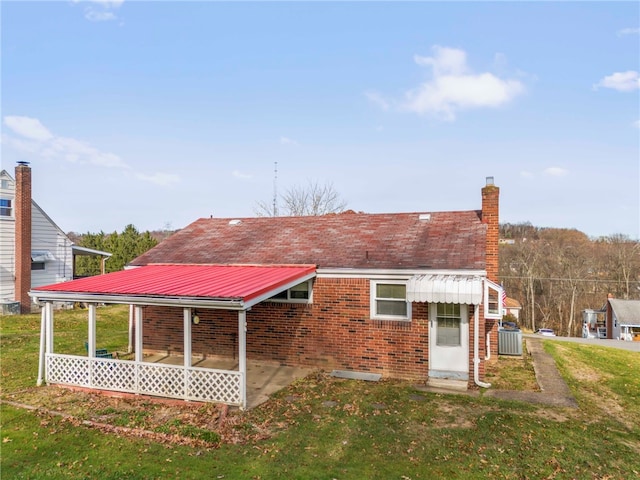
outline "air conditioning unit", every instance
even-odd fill
[[[19,315],[20,313],[20,302],[14,301],[10,302],[4,302],[0,303],[1,307],[2,315]]]

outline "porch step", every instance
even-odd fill
[[[427,386],[437,388],[441,388],[451,390],[455,390],[466,391],[468,388],[468,382],[465,380],[461,380],[445,378],[441,378],[429,377],[427,381]]]

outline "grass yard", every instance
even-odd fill
[[[548,341],[545,348],[552,353],[580,405],[579,409],[554,408],[477,396],[433,394],[419,391],[407,382],[388,380],[372,383],[336,379],[319,372],[297,382],[274,396],[270,401],[247,413],[207,404],[157,401],[146,398],[121,399],[51,387],[35,388],[40,320],[35,316],[1,317],[2,432],[0,475],[4,478],[141,479],[190,478],[225,479],[429,479],[433,478],[582,479],[626,479],[640,476],[640,359],[637,353]],[[114,350],[125,350],[127,338],[127,308],[109,306],[98,311],[98,346]],[[531,367],[525,359],[501,358],[492,369],[490,381],[501,388],[526,390],[531,387]],[[81,354],[86,333],[86,311],[56,312],[56,339]],[[36,410],[19,408],[8,402],[32,405]],[[67,416],[51,414],[51,409]]]

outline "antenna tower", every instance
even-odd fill
[[[274,163],[274,182],[273,186],[274,190],[273,201],[273,215],[274,217],[278,216],[277,199],[277,180],[278,168],[277,170],[278,165],[277,161],[275,162]]]

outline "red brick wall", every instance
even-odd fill
[[[31,287],[31,252],[32,220],[31,201],[32,191],[31,168],[26,165],[18,165],[15,170],[16,178],[14,211],[15,219],[15,299],[20,302],[21,313],[31,313],[31,300],[28,294]]]
[[[247,355],[249,359],[276,361],[283,365],[299,365],[323,368],[327,370],[339,369],[379,373],[385,376],[423,381],[428,378],[429,337],[428,303],[413,303],[412,322],[371,320],[369,279],[330,279],[318,278],[314,285],[315,303],[307,305],[266,302],[253,307],[247,314]],[[234,311],[196,309],[201,323],[192,326],[192,351],[194,355],[237,357],[238,312]],[[144,307],[143,341],[145,350],[179,354],[183,353],[183,312],[182,308]],[[486,354],[486,328],[491,330],[491,356],[497,359],[497,328],[492,320],[485,323],[481,308],[479,340],[480,379],[484,379],[484,361]],[[474,327],[473,306],[469,307],[469,384],[473,385],[473,341]]]
[[[247,357],[251,359],[273,360],[285,365],[303,365],[323,368],[328,370],[339,369],[373,372],[393,377],[426,380],[428,373],[428,304],[413,304],[412,322],[370,320],[369,279],[320,279],[314,283],[314,298],[323,300],[308,305],[265,302],[254,307],[247,314]],[[210,310],[198,309],[200,323],[192,327],[192,350],[194,354],[237,356],[238,313],[233,311]],[[143,333],[145,350],[154,350],[180,354],[183,350],[183,313],[181,308],[146,307],[143,316],[144,320]]]
[[[487,224],[486,249],[486,268],[488,278],[492,281],[498,283],[498,275],[499,267],[498,258],[499,236],[499,188],[493,185],[487,185],[482,190],[482,222]]]

